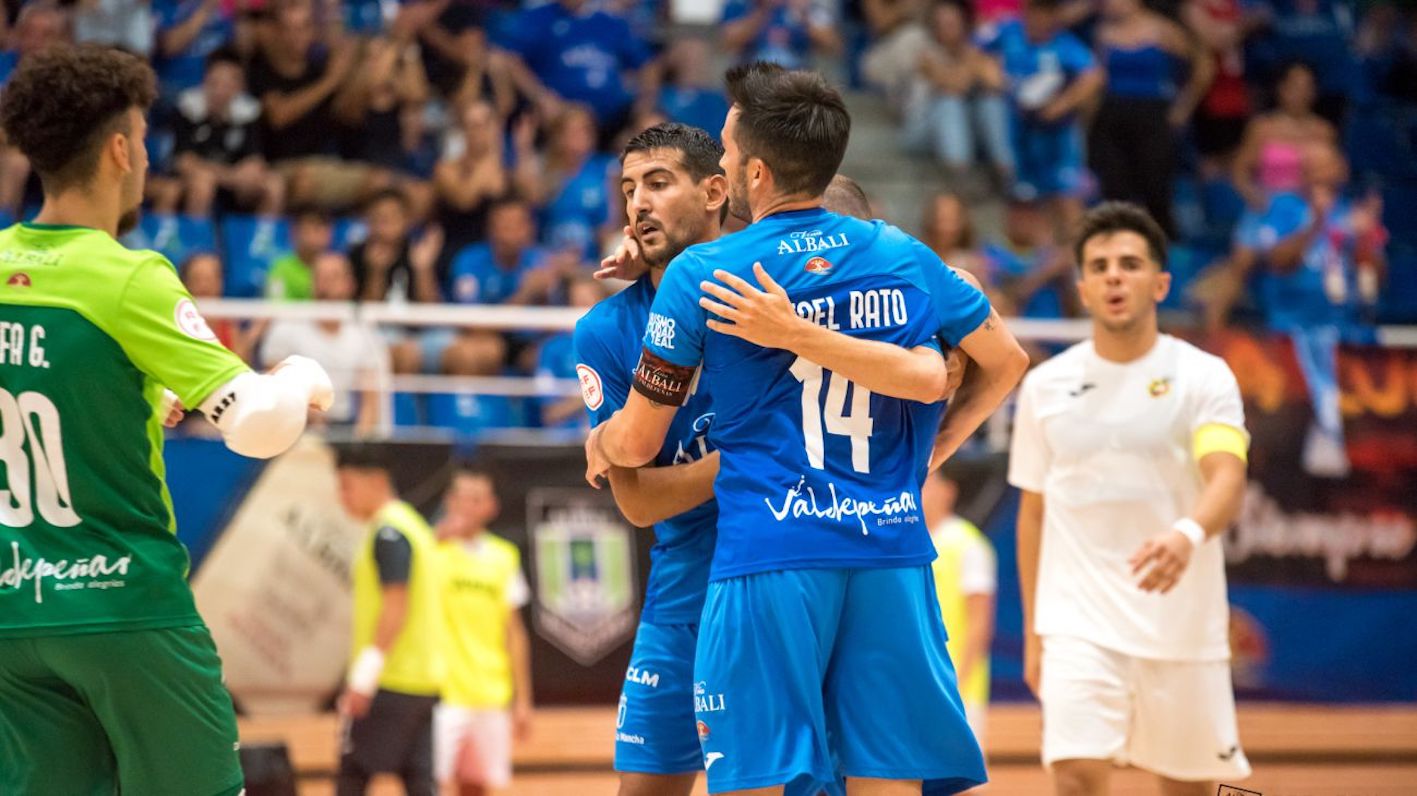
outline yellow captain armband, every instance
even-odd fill
[[[1243,461],[1247,461],[1247,453],[1249,437],[1246,432],[1233,426],[1219,423],[1211,423],[1203,426],[1196,431],[1193,438],[1193,457],[1198,462],[1208,454],[1220,452],[1233,454]]]

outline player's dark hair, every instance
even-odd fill
[[[840,94],[818,73],[806,71],[787,71],[777,64],[755,62],[731,68],[726,75],[727,93],[739,112],[734,135],[743,160],[756,157],[764,161],[771,171],[778,187],[783,193],[821,196],[842,162],[848,142],[851,120]]]
[[[1119,232],[1133,232],[1144,238],[1147,243],[1150,256],[1163,271],[1167,269],[1167,238],[1165,232],[1152,216],[1143,208],[1130,202],[1108,201],[1095,206],[1086,212],[1080,222],[1074,244],[1074,256],[1079,268],[1083,266],[1083,250],[1086,243],[1096,236],[1113,234]]]
[[[724,174],[720,161],[724,152],[721,143],[701,128],[673,122],[665,122],[648,127],[638,133],[629,140],[622,151],[620,159],[622,164],[629,154],[657,149],[667,149],[676,151],[683,166],[693,180],[698,182],[710,176]]]
[[[145,113],[156,98],[156,78],[148,63],[129,53],[96,45],[53,46],[24,58],[6,86],[0,101],[0,126],[9,142],[25,155],[40,178],[46,192],[52,194],[89,181],[96,173],[103,144],[114,132],[132,133],[126,113],[134,107]]]
[[[390,459],[389,452],[376,444],[364,442],[357,442],[350,444],[338,446],[336,450],[336,465],[337,469],[367,470],[388,472]]]
[[[872,211],[869,199],[861,185],[853,179],[844,175],[835,175],[823,193],[824,206],[831,212],[864,220],[872,220]]]

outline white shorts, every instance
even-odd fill
[[[439,783],[461,783],[482,785],[491,788],[506,788],[511,782],[511,719],[509,711],[502,709],[475,709],[440,703],[434,712],[434,741],[435,773]]]
[[[1252,770],[1239,743],[1235,706],[1228,661],[1169,661],[1135,658],[1071,636],[1044,636],[1041,663],[1041,700],[1043,711],[1043,764],[1070,759],[1108,760],[1138,767],[1178,781],[1233,781],[1248,776]]]

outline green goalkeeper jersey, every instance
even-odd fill
[[[198,407],[212,392],[248,368],[217,341],[168,261],[156,252],[128,250],[104,232],[88,228],[22,224],[0,231],[0,638],[59,635],[111,630],[175,627],[199,622],[187,580],[188,553],[175,536],[175,520],[164,478],[160,405],[164,386],[174,392],[188,409]]]

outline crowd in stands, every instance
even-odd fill
[[[98,42],[148,56],[161,82],[147,140],[152,164],[144,221],[124,242],[165,252],[196,296],[376,302],[589,306],[604,294],[591,266],[622,234],[617,145],[643,126],[670,119],[718,131],[727,112],[716,63],[766,58],[794,68],[826,65],[857,89],[879,93],[900,121],[900,146],[940,165],[941,193],[924,206],[923,237],[949,263],[973,271],[1005,313],[1049,317],[1078,314],[1065,232],[1088,202],[1113,197],[1144,203],[1172,233],[1176,287],[1166,305],[1214,326],[1248,320],[1282,330],[1331,323],[1359,341],[1377,320],[1417,321],[1417,224],[1407,223],[1417,206],[1417,16],[1399,3],[1331,0],[725,0],[717,30],[676,28],[665,0],[11,0],[5,7],[0,82],[31,52],[61,42]],[[582,423],[573,401],[450,394],[376,399],[391,374],[576,376],[568,336],[455,329],[364,329],[338,323],[217,323],[221,338],[256,365],[293,353],[314,354],[355,397],[332,410],[331,421],[364,430],[385,424],[448,426],[467,433],[503,426]],[[23,155],[0,147],[0,217],[28,218],[40,194]],[[986,240],[971,221],[971,206],[985,196],[1008,204],[1002,238]]]

